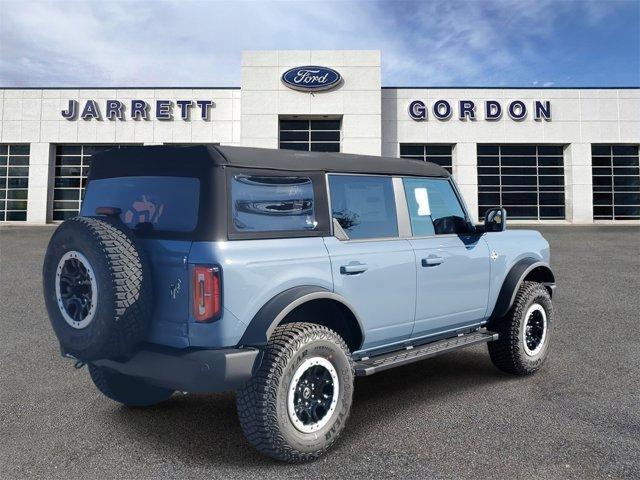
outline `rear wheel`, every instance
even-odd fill
[[[260,367],[248,384],[237,392],[238,414],[242,428],[247,438],[260,452],[282,461],[295,462],[311,460],[320,456],[336,441],[343,429],[351,407],[353,388],[353,371],[348,349],[342,338],[332,330],[319,325],[303,323],[292,323],[277,327],[269,341]]]
[[[518,291],[512,308],[504,317],[490,324],[489,328],[499,334],[498,340],[488,343],[488,349],[492,361],[497,368],[505,372],[518,375],[526,375],[534,373],[543,365],[548,355],[550,337],[554,321],[554,312],[550,296],[547,290],[542,284],[534,282],[523,282]]]
[[[175,391],[151,385],[137,378],[121,374],[90,364],[88,367],[91,379],[100,392],[109,398],[119,403],[130,406],[150,406],[161,402],[168,399]]]

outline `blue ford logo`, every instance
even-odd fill
[[[336,71],[329,68],[318,66],[303,66],[296,67],[286,71],[282,76],[283,83],[290,88],[303,91],[318,91],[330,89],[338,85],[342,79],[341,75]]]

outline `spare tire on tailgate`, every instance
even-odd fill
[[[151,281],[148,263],[133,234],[117,217],[74,217],[62,223],[52,236],[45,255],[43,271],[43,285],[45,302],[50,320],[64,352],[84,361],[125,356],[133,351],[147,333],[151,317]]]

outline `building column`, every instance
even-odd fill
[[[52,198],[51,192],[53,188],[52,174],[53,170],[52,166],[55,160],[55,153],[54,145],[47,143],[30,143],[29,168],[29,178],[27,208],[27,223],[44,224],[49,220],[49,205]]]
[[[578,224],[593,223],[593,205],[591,159],[591,144],[577,143],[572,143],[567,146],[565,150],[565,194],[566,218],[570,223]]]
[[[452,164],[453,173],[455,180],[468,208],[474,222],[478,222],[478,194],[477,171],[477,143],[457,143],[454,147],[453,151]]]

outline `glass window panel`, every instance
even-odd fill
[[[464,211],[451,185],[447,180],[425,179],[416,179],[404,178],[404,183],[414,236],[432,235],[435,230],[435,235],[442,234],[460,234],[469,232]]]
[[[528,175],[526,176],[536,175],[536,167],[502,167],[500,171],[502,175]]]
[[[366,176],[330,175],[329,180],[332,215],[338,221],[349,237],[353,239],[394,237],[398,236],[395,202],[391,178],[380,176]]]
[[[499,164],[499,157],[494,157],[490,156],[492,157],[478,157],[478,166],[498,166]]]
[[[638,148],[637,146],[627,145],[613,145],[612,148],[612,153],[614,156],[617,155],[638,155]]]
[[[9,145],[9,154],[12,155],[29,155],[30,153],[30,146],[28,145]]]
[[[611,193],[599,192],[594,192],[593,197],[594,205],[612,205],[613,203],[613,194]]]
[[[617,192],[614,193],[615,205],[640,205],[640,191],[638,192],[625,192],[621,193]]]
[[[311,131],[311,141],[323,141],[340,142],[340,131]]]
[[[537,185],[537,176],[524,176],[520,175],[514,176],[506,175],[502,175],[501,178],[502,185],[512,185],[510,186],[523,185],[533,186]]]
[[[477,154],[480,155],[498,155],[499,153],[499,146],[495,145],[478,145],[477,148]]]
[[[425,152],[426,150],[426,155],[452,155],[452,147],[449,145],[426,145]]]
[[[70,167],[57,167],[55,170],[56,176],[80,176],[81,174],[81,167],[79,166],[74,166]]]
[[[335,130],[339,131],[341,128],[340,124],[340,120],[310,120],[310,126],[311,130]]]
[[[424,156],[425,152],[424,145],[414,145],[400,144],[400,153],[401,157],[412,155],[410,156]]]
[[[501,165],[504,166],[525,167],[523,166],[535,167],[537,164],[536,157],[525,157],[505,156],[501,156]]]
[[[311,143],[311,151],[322,152],[339,152],[340,150],[340,144],[338,143]]]
[[[28,188],[28,178],[20,177],[11,177],[7,179],[7,188],[11,189],[15,188],[20,189]]]
[[[563,165],[563,157],[538,157],[538,165],[541,167],[562,167]]]
[[[483,205],[492,206],[496,206],[500,205],[500,193],[492,193],[484,192],[479,194],[479,204]]]
[[[627,175],[636,176],[640,175],[640,168],[636,167],[635,168],[631,167],[615,167],[613,170],[613,174],[617,176],[618,175]]]
[[[0,166],[6,166],[8,161],[8,157],[5,155],[0,155]]]
[[[82,146],[80,145],[58,145],[56,151],[56,155],[81,155],[82,151]]]
[[[612,177],[610,176],[597,176],[593,177],[593,185],[596,186],[611,186],[612,184]]]
[[[499,175],[500,171],[501,170],[497,167],[478,167],[477,171],[479,175]]]
[[[540,205],[565,205],[565,200],[564,193],[554,192],[550,193],[544,192],[539,193],[539,201]]]
[[[0,144],[0,155],[7,155],[8,153],[8,145],[4,144]]]
[[[640,206],[626,206],[614,205],[614,217],[618,218],[619,217],[633,217],[633,219],[640,218]]]
[[[537,205],[538,199],[538,194],[534,192],[510,192],[502,194],[502,205],[508,206],[529,205]]]
[[[621,186],[627,186],[640,187],[640,177],[635,176],[635,177],[614,176],[614,187]]]
[[[27,156],[11,156],[10,166],[28,166],[29,164],[29,157]]]
[[[6,198],[10,199],[19,200],[27,200],[28,196],[28,190],[26,189],[14,189],[10,190],[4,190],[2,191],[3,195],[6,191]]]
[[[539,176],[539,181],[540,187],[542,190],[545,186],[552,185],[564,185],[564,176],[541,176],[543,175]]]
[[[55,187],[80,188],[80,183],[81,179],[79,178],[74,178],[56,177],[55,180]]]
[[[280,120],[280,130],[309,130],[309,120]]]
[[[565,206],[555,206],[551,207],[547,206],[540,206],[540,217],[541,219],[545,218],[550,219],[565,219]]]
[[[613,167],[628,167],[639,166],[639,161],[638,156],[634,156],[626,157],[615,156],[613,159]]]
[[[80,200],[80,193],[79,189],[72,188],[68,189],[62,189],[58,188],[54,190],[54,200]]]
[[[80,204],[79,198],[74,201],[54,200],[53,205],[54,209],[67,210],[73,210],[77,212],[75,213],[79,212]]]
[[[53,220],[56,221],[61,221],[77,216],[79,209],[75,211],[72,211],[54,210],[53,215]]]
[[[611,157],[592,157],[592,165],[595,167],[607,167],[607,166],[611,167],[612,165],[612,161]]]
[[[538,170],[538,174],[541,175],[560,175],[560,176],[564,175],[564,168],[550,168],[547,167],[543,168],[539,168]]]
[[[611,146],[609,145],[592,145],[592,155],[594,156],[598,155],[609,156],[611,155]]]
[[[8,170],[8,176],[11,177],[28,177],[29,168],[27,167],[9,167]]]
[[[536,156],[536,149],[535,145],[502,145],[500,149],[501,155],[514,155],[521,156],[519,155],[532,156]]]
[[[611,167],[593,167],[592,170],[592,175],[597,176],[611,176],[612,172],[612,171]]]
[[[7,190],[5,189],[0,189],[0,199],[5,199],[7,195]],[[17,190],[12,190],[12,192],[15,192]]]
[[[309,142],[309,131],[280,131],[280,141],[300,141]]]
[[[500,184],[500,176],[496,175],[495,176],[483,175],[478,178],[479,185],[482,186],[499,186]]]
[[[8,201],[10,200],[6,201],[6,206],[7,210],[26,210],[27,208],[27,202],[22,200],[10,201]]]
[[[507,218],[528,219],[538,219],[538,206],[510,206],[512,207],[506,208],[507,212]]]
[[[548,155],[563,156],[563,146],[559,145],[539,145],[538,148],[538,155],[542,156],[543,155]]]
[[[26,221],[26,211],[7,211],[5,215],[6,221]]]

